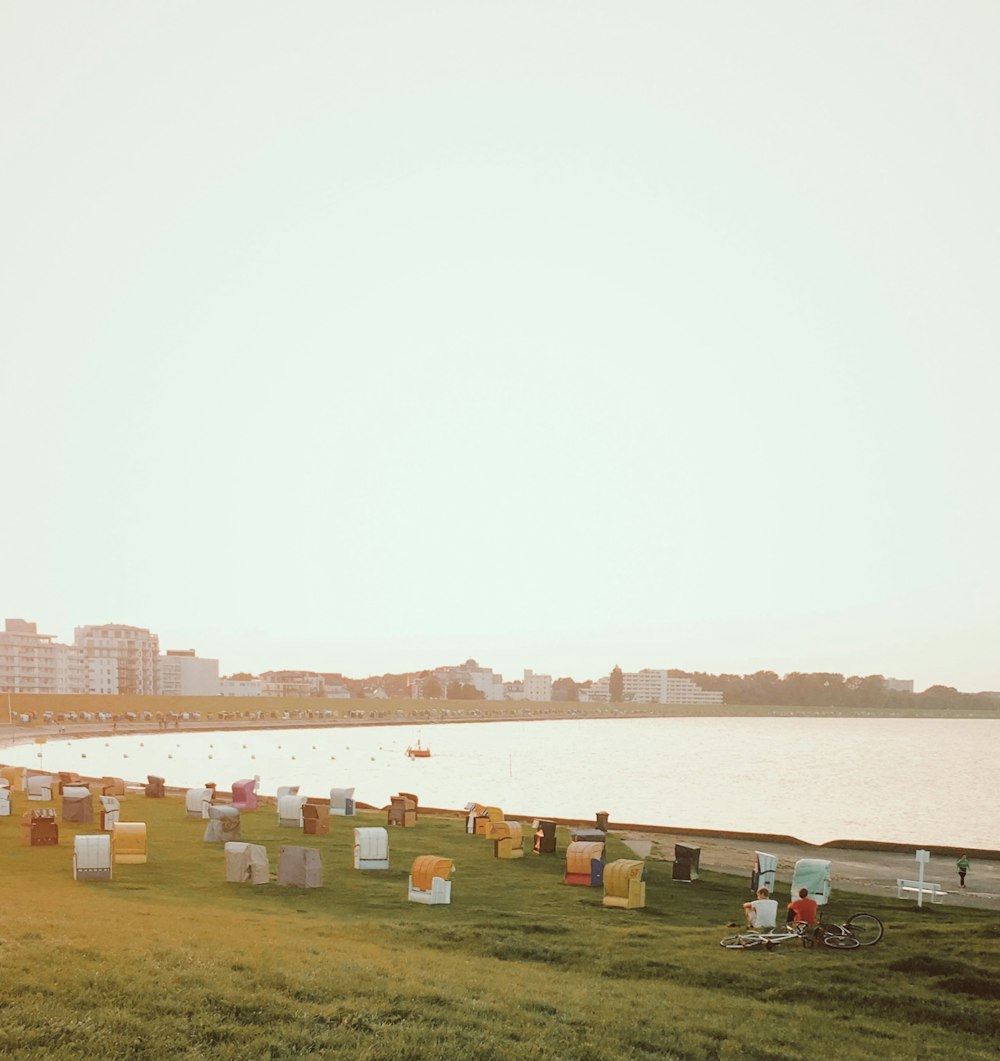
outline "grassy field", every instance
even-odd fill
[[[242,814],[242,839],[267,845],[274,871],[280,844],[305,844],[322,851],[324,886],[307,890],[226,883],[222,845],[203,843],[204,822],[185,819],[182,800],[122,799],[122,819],[149,822],[150,858],[146,865],[117,866],[111,883],[72,880],[72,837],[95,829],[61,824],[59,847],[22,847],[20,812],[33,805],[15,793],[13,816],[0,819],[5,885],[0,1058],[43,1059],[453,1058],[930,1059],[995,1059],[1000,1018],[1000,932],[994,912],[935,907],[918,914],[912,903],[835,893],[831,917],[868,909],[886,920],[886,938],[877,946],[847,953],[786,943],[769,953],[723,951],[717,944],[748,895],[748,881],[706,872],[694,885],[670,881],[670,863],[647,863],[647,909],[629,912],[602,908],[600,890],[562,885],[564,857],[527,855],[520,861],[496,861],[489,842],[466,835],[461,820],[424,817],[414,829],[390,829],[390,871],[360,873],[352,869],[353,826],[385,823],[383,812],[333,819],[330,836],[316,838],[279,827],[273,805]],[[429,907],[405,901],[411,859],[424,852],[456,859],[452,905]],[[631,857],[612,835],[607,857]],[[569,837],[559,830],[561,853]]]

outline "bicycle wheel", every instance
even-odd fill
[[[835,949],[851,949],[858,948],[860,944],[859,940],[854,936],[849,933],[843,934],[833,934],[829,933],[823,936],[823,942],[825,946]]]
[[[864,946],[873,945],[881,940],[884,930],[883,924],[879,918],[869,913],[856,913],[847,920],[845,926],[852,935],[858,939],[860,945]]]
[[[733,935],[724,938],[720,942],[720,946],[726,949],[731,949],[744,950],[756,948],[762,945],[763,941],[759,936],[749,935]]]

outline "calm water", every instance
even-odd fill
[[[212,781],[227,789],[233,780],[260,774],[260,792],[273,795],[279,785],[298,784],[304,794],[325,795],[334,786],[355,786],[357,799],[381,807],[399,790],[416,792],[425,805],[458,808],[473,800],[498,805],[512,815],[592,818],[597,811],[608,810],[612,821],[789,834],[813,843],[843,838],[1000,848],[996,809],[996,751],[1000,737],[1000,720],[745,718],[679,718],[552,721],[187,734],[182,732],[19,745],[2,752],[12,764],[144,780],[147,773],[165,776],[168,784],[189,787]],[[409,761],[404,750],[419,738],[433,750],[431,759]]]

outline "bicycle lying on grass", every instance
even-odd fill
[[[800,923],[763,931],[749,929],[744,932],[726,937],[719,942],[722,947],[728,949],[745,950],[763,947],[768,950],[785,941],[798,940],[807,948],[819,944],[835,949],[852,949],[876,944],[881,940],[884,930],[882,921],[872,913],[854,913],[844,923],[822,923],[815,925]]]

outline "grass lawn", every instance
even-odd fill
[[[21,811],[42,806],[15,792],[13,816],[0,819],[5,886],[0,1058],[78,1059],[437,1058],[946,1059],[996,1059],[1000,1011],[1000,930],[995,912],[934,906],[918,913],[911,902],[834,893],[829,918],[869,909],[886,921],[885,939],[878,946],[842,952],[787,943],[768,953],[725,951],[717,944],[749,895],[748,880],[706,872],[693,885],[670,881],[670,863],[647,863],[647,908],[638,912],[603,908],[601,890],[562,885],[566,832],[559,830],[560,855],[496,861],[491,842],[465,835],[462,820],[425,817],[413,829],[390,829],[390,871],[361,873],[352,869],[353,827],[385,824],[384,812],[333,819],[326,838],[279,827],[272,804],[242,815],[242,839],[267,846],[274,872],[281,844],[304,844],[322,852],[324,884],[308,890],[226,883],[222,845],[203,843],[204,822],[185,819],[182,799],[123,798],[122,819],[149,823],[149,863],[117,866],[112,882],[75,882],[72,877],[73,836],[93,829],[61,823],[59,847],[21,847]],[[414,856],[429,853],[455,858],[452,906],[425,906],[406,901],[407,874]],[[634,857],[612,835],[607,857]]]

